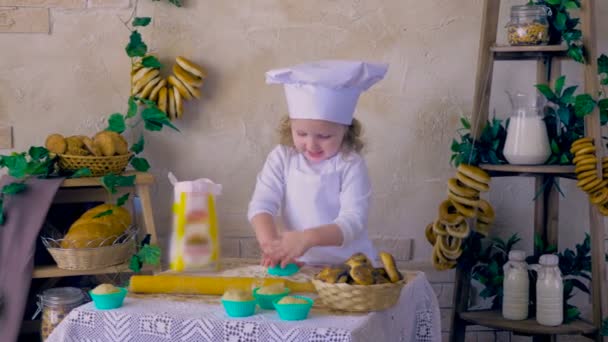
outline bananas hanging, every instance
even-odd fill
[[[425,237],[433,247],[432,259],[433,265],[437,270],[447,270],[455,267],[458,259],[462,253],[464,240],[470,233],[470,228],[466,219],[476,219],[475,230],[486,237],[489,233],[490,225],[494,222],[495,214],[493,209],[489,202],[480,198],[480,193],[489,191],[490,176],[480,168],[469,165],[461,164],[457,169],[456,177],[448,180],[447,199],[440,204],[437,219],[425,227]]]
[[[139,62],[133,65],[131,73],[131,94],[139,98],[153,101],[157,103],[159,109],[166,113],[170,120],[181,119],[183,115],[183,104],[185,100],[190,100],[194,98],[199,99],[201,95],[199,88],[203,85],[204,80],[207,76],[205,69],[182,56],[178,56],[172,68],[173,74],[164,79],[160,74],[160,69],[152,67],[145,67]]]

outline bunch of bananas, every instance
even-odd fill
[[[602,215],[608,216],[608,180],[606,179],[608,175],[608,158],[602,159],[602,179],[598,178],[596,150],[592,138],[586,137],[574,141],[571,146],[570,152],[574,154],[573,162],[575,165],[575,171],[578,181],[577,186],[587,193],[592,204],[597,206]]]
[[[370,285],[388,283],[394,283],[403,279],[403,275],[398,271],[394,258],[390,253],[384,252],[380,252],[379,254],[384,267],[379,267],[375,268],[365,254],[361,253],[354,253],[344,264],[323,268],[314,278],[331,284],[340,283],[344,283],[356,285]]]
[[[65,137],[58,133],[50,134],[45,141],[45,146],[51,153],[83,156],[105,156],[124,155],[129,153],[128,144],[124,137],[120,134],[112,131],[104,131],[99,132],[92,137],[88,137],[83,135],[77,135]]]
[[[160,69],[152,67],[145,67],[139,62],[133,64],[131,75],[131,94],[136,96],[142,99],[146,99],[157,102],[159,109],[166,113],[171,120],[180,119],[183,115],[183,101],[195,98],[199,99],[201,95],[200,88],[207,75],[206,71],[200,66],[183,57],[178,56],[172,69],[174,73],[165,79],[160,75]]]
[[[443,201],[439,207],[437,219],[426,226],[425,233],[426,238],[433,247],[432,260],[434,267],[438,270],[446,270],[455,267],[458,259],[462,253],[463,241],[471,232],[467,218],[476,220],[475,230],[486,237],[489,233],[489,229],[495,218],[495,213],[490,203],[480,197],[480,193],[489,191],[490,176],[480,168],[470,165],[460,164],[457,170],[456,177],[448,180],[447,199]]]

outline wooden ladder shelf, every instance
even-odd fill
[[[548,327],[537,324],[534,318],[521,321],[511,321],[503,319],[500,311],[468,311],[471,276],[470,272],[458,268],[456,272],[454,294],[454,307],[451,322],[450,341],[465,341],[466,325],[480,325],[525,335],[532,335],[535,341],[555,340],[557,334],[580,334],[598,341],[603,341],[600,331],[603,315],[608,313],[607,300],[603,285],[605,277],[604,246],[604,226],[603,217],[593,205],[589,209],[590,222],[592,267],[591,302],[593,306],[593,322],[578,320],[569,324],[563,324],[557,327]],[[484,2],[472,119],[472,134],[478,137],[488,117],[494,62],[498,60],[537,60],[537,83],[554,83],[561,73],[560,59],[567,57],[567,47],[562,45],[536,46],[497,46],[496,41],[500,4],[500,0],[485,0]],[[543,193],[535,202],[534,219],[534,230],[547,244],[558,246],[558,217],[559,195],[555,187],[542,187],[547,181],[559,177],[575,179],[574,166],[544,165],[533,166],[513,165],[479,165],[493,177],[516,176],[535,177],[535,193]],[[581,27],[587,62],[584,66],[584,91],[589,94],[598,94],[596,31],[595,24],[595,0],[582,0],[580,12]],[[585,118],[585,134],[597,141],[601,141],[599,113],[597,109]],[[598,160],[604,155],[602,149],[598,148]]]

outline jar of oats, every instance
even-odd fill
[[[75,307],[79,306],[85,302],[85,297],[82,290],[74,287],[62,287],[60,288],[54,288],[46,290],[39,296],[42,313],[41,326],[41,335],[42,341],[46,340],[53,330],[68,314]]]
[[[549,7],[534,5],[518,5],[511,7],[511,20],[506,24],[507,33],[507,37],[509,44],[518,46],[525,45],[546,45],[549,41],[549,27],[548,16],[550,13]]]

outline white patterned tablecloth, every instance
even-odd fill
[[[313,308],[307,320],[291,322],[280,321],[275,311],[259,310],[254,316],[238,319],[227,317],[217,297],[217,302],[205,302],[179,301],[155,298],[137,298],[127,297],[123,306],[119,309],[102,311],[94,308],[93,303],[87,303],[73,310],[55,329],[46,341],[51,342],[92,341],[107,342],[127,341],[131,342],[202,341],[246,342],[270,341],[323,342],[403,341],[420,342],[441,341],[441,332],[439,306],[434,292],[423,272],[419,272],[403,289],[398,304],[387,310],[365,314],[348,314],[328,310],[321,307]]]

